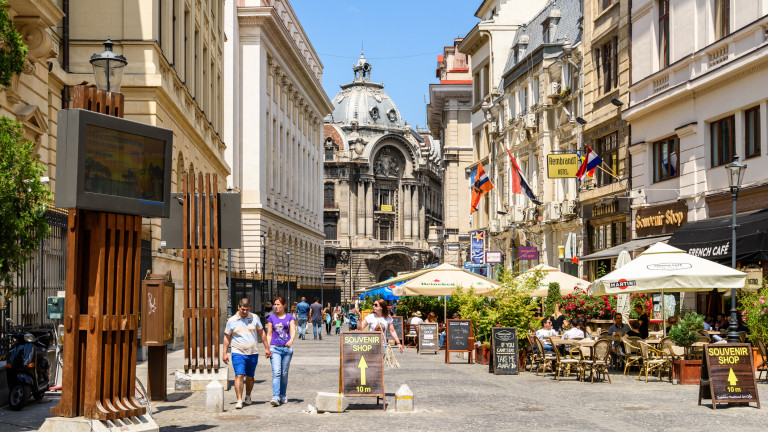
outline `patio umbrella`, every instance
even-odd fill
[[[708,260],[685,253],[684,251],[660,242],[652,246],[629,263],[593,282],[590,287],[591,295],[609,295],[627,293],[661,293],[662,303],[662,320],[665,320],[664,300],[664,291],[673,292],[694,292],[716,290],[724,292],[733,288],[741,289],[745,287],[746,274],[742,272]]]
[[[545,277],[540,281],[539,288],[528,294],[532,297],[538,297],[543,298],[547,296],[550,283],[555,282],[560,285],[560,293],[564,296],[572,293],[574,288],[587,289],[590,283],[569,274],[562,272],[555,268],[544,264],[540,264],[519,275],[516,279],[528,277],[533,274],[536,270],[541,270]]]
[[[393,295],[398,296],[447,296],[451,294],[458,288],[466,290],[474,287],[476,295],[487,296],[493,296],[492,291],[498,287],[497,283],[493,280],[449,264],[442,264],[429,270],[393,289]],[[444,315],[447,315],[447,305],[444,299]]]
[[[625,321],[628,322],[629,315],[630,309],[629,294],[619,294],[617,297],[617,311],[622,314]],[[616,261],[615,265],[615,269],[620,268],[631,261],[631,258],[629,252],[623,249],[619,254]]]

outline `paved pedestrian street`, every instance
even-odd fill
[[[697,407],[698,386],[674,385],[651,377],[647,383],[612,373],[613,383],[582,383],[571,377],[556,381],[549,375],[542,377],[526,372],[516,376],[489,375],[487,366],[465,364],[453,354],[456,364],[445,365],[443,353],[418,355],[412,347],[397,357],[402,368],[385,370],[388,410],[384,413],[374,398],[354,398],[347,412],[316,414],[309,411],[308,406],[313,405],[317,391],[333,392],[338,390],[339,336],[331,335],[319,340],[296,340],[294,359],[291,365],[288,391],[289,403],[273,408],[268,402],[271,396],[271,368],[262,357],[257,368],[252,404],[236,411],[234,387],[225,393],[225,412],[217,414],[205,413],[205,392],[169,392],[168,402],[154,404],[155,418],[161,431],[256,430],[303,431],[312,430],[362,430],[373,425],[380,425],[390,430],[508,430],[521,427],[530,430],[738,430],[764,430],[768,420],[768,410],[751,407],[724,407],[714,412],[709,405]],[[59,399],[50,394],[40,403],[33,403],[19,412],[0,410],[0,431],[35,430],[41,425],[49,410]],[[412,413],[394,412],[394,394],[401,384],[408,384],[413,391],[416,411]],[[169,387],[173,388],[173,371],[183,362],[183,351],[169,352]],[[146,362],[137,367],[138,374],[146,383]],[[768,384],[757,384],[762,396],[768,395]]]

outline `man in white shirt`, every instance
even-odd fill
[[[547,338],[559,335],[552,327],[552,321],[550,317],[547,317],[542,320],[542,328],[536,331],[536,337],[542,341],[545,352],[546,351],[555,352],[553,347]]]

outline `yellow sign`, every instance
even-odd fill
[[[575,178],[580,165],[579,157],[574,153],[569,153],[567,154],[551,154],[547,155],[547,174],[548,178]]]
[[[392,205],[381,205],[380,207],[380,211],[391,212],[393,211]]]
[[[361,356],[358,366],[360,370],[360,385],[364,387],[367,383],[366,382],[366,374],[365,374],[367,367],[368,367],[366,362],[364,356]]]

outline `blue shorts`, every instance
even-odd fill
[[[255,369],[257,365],[258,361],[258,354],[247,355],[236,353],[232,353],[232,364],[235,371],[235,375],[244,375],[248,377],[254,377]]]

